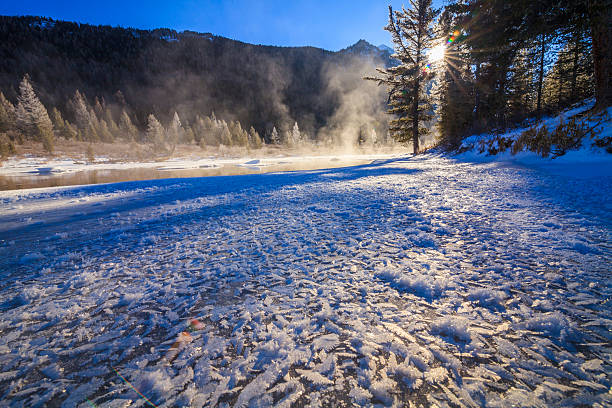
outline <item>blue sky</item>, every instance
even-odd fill
[[[285,46],[298,46],[309,45],[336,51],[350,45],[362,38],[376,45],[385,44],[391,45],[390,35],[383,29],[387,21],[387,7],[389,3],[399,8],[405,1],[349,0],[264,0],[174,0],[127,1],[109,0],[105,1],[45,0],[0,1],[0,15],[37,15],[76,22],[148,29],[162,27],[211,33],[250,43]],[[434,4],[440,6],[444,0],[434,0]]]

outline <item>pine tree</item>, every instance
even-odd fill
[[[71,140],[78,140],[79,135],[78,130],[76,127],[67,121],[64,121],[65,125],[64,129],[65,133],[64,134],[66,139]]]
[[[109,106],[106,106],[105,109],[104,115],[104,119],[106,122],[108,126],[109,131],[114,139],[118,137],[120,133],[119,128],[114,118],[113,112]]]
[[[159,152],[165,150],[165,133],[164,129],[160,123],[154,115],[155,114],[149,114],[147,124],[146,138],[147,142],[153,144],[155,150]]]
[[[372,145],[377,145],[378,143],[378,139],[376,131],[374,128],[372,128],[370,134],[370,138]]]
[[[7,100],[2,92],[0,92],[0,132],[4,132],[16,129],[15,108],[11,102]]]
[[[239,121],[234,121],[229,124],[229,128],[233,145],[242,146],[246,146],[248,143],[248,136],[247,132],[243,130],[241,125]]]
[[[254,128],[255,127],[251,126],[249,132],[249,142],[251,146],[252,147],[258,149],[262,147],[262,140],[259,134]]]
[[[421,124],[429,119],[431,111],[431,98],[426,94],[425,83],[430,80],[431,76],[427,69],[426,52],[434,46],[434,37],[433,24],[436,13],[431,6],[432,0],[409,0],[411,8],[395,11],[389,5],[389,23],[385,29],[390,32],[395,46],[395,57],[400,61],[400,65],[378,70],[384,76],[366,78],[388,86],[389,94],[389,113],[394,114],[395,118],[390,123],[390,130],[395,139],[401,142],[412,141],[414,154],[419,153],[419,137],[422,132]]]
[[[298,125],[297,121],[296,120],[292,129],[291,134],[291,142],[293,146],[298,146],[302,144],[302,138]]]
[[[77,89],[69,104],[69,105],[74,116],[75,123],[83,138],[92,141],[98,139],[90,112],[89,105],[81,93]]]
[[[130,141],[135,141],[138,137],[138,130],[133,124],[129,116],[124,109],[121,114],[118,127],[125,140]]]
[[[219,121],[218,130],[219,128],[219,140],[221,144],[227,146],[231,146],[232,144],[232,136],[227,124],[224,119],[223,120]]]
[[[55,106],[51,111],[51,119],[56,136],[57,135],[67,139],[69,138],[66,129],[66,123],[61,114],[59,110]]]
[[[193,130],[192,127],[188,126],[187,125],[184,132],[183,143],[190,144],[192,144],[195,140],[195,135]]]
[[[109,127],[107,123],[104,119],[97,121],[97,133],[102,141],[108,143],[112,143],[114,138],[113,139],[113,135],[110,131]]]
[[[279,134],[275,126],[274,125],[272,132],[270,136],[270,143],[275,145],[279,145],[281,142]]]
[[[184,139],[184,130],[181,123],[179,116],[177,112],[175,112],[171,123],[169,129],[168,136],[168,140],[171,145],[174,146],[178,143]]]
[[[53,148],[53,126],[46,109],[37,96],[31,84],[30,83],[27,74],[21,82],[19,87],[20,91],[16,113],[16,120],[18,128],[25,136],[42,142],[44,147],[47,151],[52,152]]]
[[[594,110],[599,111],[604,109],[612,105],[612,9],[612,5],[609,0],[583,0],[587,3],[589,19],[591,29],[592,47],[592,53],[594,69],[594,82],[596,102]]]

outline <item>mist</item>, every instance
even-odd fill
[[[321,141],[326,145],[339,148],[348,152],[353,152],[361,137],[364,143],[372,144],[385,140],[388,124],[388,116],[385,111],[386,90],[373,82],[364,80],[364,76],[372,76],[377,68],[383,65],[383,61],[359,57],[352,57],[349,61],[342,64],[329,63],[324,67],[323,76],[326,82],[325,92],[334,95],[338,102],[337,107],[327,123],[317,132],[317,139]],[[372,132],[376,132],[376,140],[372,140]]]

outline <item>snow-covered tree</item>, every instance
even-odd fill
[[[254,148],[261,148],[262,144],[262,140],[259,134],[254,128],[255,127],[251,126],[249,132],[249,141],[250,145]]]
[[[53,150],[53,126],[46,109],[37,96],[31,84],[30,83],[27,74],[20,83],[20,93],[18,97],[18,104],[16,110],[16,121],[19,129],[25,137],[30,137],[36,140],[42,141],[45,149],[50,152]]]
[[[231,133],[225,120],[221,120],[220,122],[219,120],[220,135],[219,137],[220,143],[226,146],[231,146],[232,144],[232,140]]]
[[[239,121],[234,121],[229,124],[229,128],[232,138],[232,145],[245,146],[248,144],[248,134],[242,127]]]
[[[270,136],[270,140],[271,144],[279,145],[281,141],[280,138],[279,134],[275,126],[274,125],[272,132]]]
[[[138,134],[138,130],[133,124],[129,116],[125,110],[123,110],[120,117],[118,126],[123,138],[129,141],[133,141],[137,139]]]
[[[301,132],[300,132],[297,121],[296,121],[291,132],[291,143],[295,146],[297,146],[301,144],[302,140]]]
[[[11,102],[7,100],[2,92],[0,92],[0,131],[5,131],[12,130],[16,128],[15,115],[15,108]]]
[[[171,145],[175,145],[184,138],[184,130],[178,114],[179,113],[175,112],[171,123],[169,129],[168,136],[168,140]]]
[[[389,5],[389,22],[385,29],[390,32],[395,46],[395,58],[399,60],[401,64],[379,70],[383,77],[369,77],[365,79],[375,80],[380,84],[388,85],[390,113],[396,116],[390,123],[390,129],[394,137],[401,142],[412,142],[414,154],[419,153],[419,137],[423,130],[422,123],[428,120],[431,110],[431,96],[427,94],[426,83],[430,80],[432,75],[427,64],[426,52],[434,47],[434,32],[433,25],[436,12],[432,7],[432,0],[409,0],[410,7],[395,12]]]
[[[74,118],[76,125],[78,129],[85,133],[89,132],[92,126],[92,122],[89,108],[87,103],[85,99],[81,93],[76,89],[75,94],[70,102],[70,105],[74,114]]]
[[[153,114],[149,114],[147,122],[147,126],[146,137],[147,142],[152,143],[156,151],[161,151],[165,150],[165,132],[163,127],[161,124]]]

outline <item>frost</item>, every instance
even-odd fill
[[[471,340],[471,336],[468,330],[468,324],[465,318],[457,316],[450,316],[452,317],[447,317],[438,322],[434,323],[432,326],[432,332],[459,342],[468,342]]]
[[[574,339],[576,334],[573,328],[573,324],[571,324],[567,317],[560,312],[556,311],[557,312],[542,313],[538,314],[534,317],[529,319],[520,326],[532,331],[537,332],[552,339],[564,342],[569,339]]]
[[[473,301],[484,307],[495,310],[503,310],[503,303],[507,296],[504,292],[499,291],[490,289],[475,289],[470,291],[467,298]]]
[[[307,370],[297,370],[298,373],[304,378],[311,383],[316,386],[333,384],[333,381],[332,381],[320,374],[316,372]]]
[[[75,390],[71,392],[67,399],[61,404],[62,408],[69,408],[76,407],[79,402],[85,401],[85,399],[99,389],[101,385],[105,382],[98,378],[94,378],[87,383],[78,386]]]
[[[313,346],[314,350],[324,350],[328,352],[338,346],[339,342],[339,338],[337,334],[330,334],[322,336],[316,338],[313,342]]]
[[[20,259],[19,262],[23,264],[25,264],[41,260],[45,258],[40,252],[34,252],[23,255]]]
[[[139,374],[137,378],[133,381],[137,390],[138,390],[149,399],[154,402],[159,402],[165,400],[174,393],[175,386],[171,378],[164,369],[157,369],[159,370],[149,371]],[[138,396],[134,394],[134,398],[138,398]]]
[[[610,304],[608,199],[612,190],[612,178],[576,180],[498,163],[467,163],[430,153],[415,157],[402,157],[351,168],[232,177],[161,180],[0,193],[0,266],[4,279],[0,291],[0,397],[6,406],[88,406],[87,398],[97,406],[147,406],[146,402],[112,370],[113,366],[145,396],[161,406],[362,406],[379,405],[494,406],[609,406]],[[45,255],[28,262],[19,261],[34,253]],[[218,165],[207,158],[192,165]],[[283,157],[277,161],[296,161],[308,158]],[[42,225],[31,220],[60,220]],[[161,165],[185,168],[184,162]],[[230,159],[242,165],[253,159]],[[273,158],[256,163],[263,167]]]
[[[392,379],[386,378],[375,382],[370,385],[369,390],[374,398],[382,402],[385,406],[389,406],[393,404],[394,399],[392,394],[396,388],[396,384]]]
[[[353,400],[355,404],[362,406],[367,404],[373,396],[369,391],[359,387],[354,387],[349,393],[349,397]]]
[[[415,367],[410,365],[404,364],[397,366],[395,370],[396,374],[400,375],[405,384],[410,388],[415,389],[419,388],[423,383],[423,374],[420,370]]]

